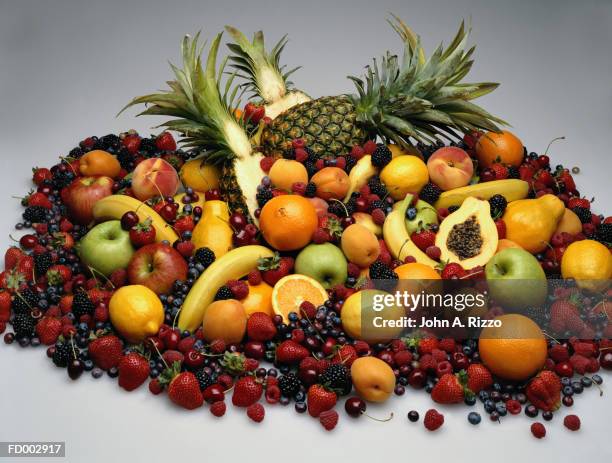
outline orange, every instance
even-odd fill
[[[482,361],[494,374],[504,379],[518,381],[526,380],[534,375],[543,367],[547,357],[547,342],[539,326],[528,317],[517,314],[508,314],[495,318],[502,323],[500,327],[487,327],[482,330],[479,341],[479,350]]]
[[[322,305],[328,298],[328,294],[322,285],[314,279],[304,275],[295,274],[286,276],[279,280],[274,287],[272,294],[272,306],[275,313],[282,316],[287,323],[289,313],[294,312],[300,315],[300,306],[302,302],[308,301],[317,306]]]
[[[308,174],[304,165],[298,161],[285,159],[282,158],[275,161],[269,172],[269,178],[274,186],[282,190],[291,191],[293,183],[308,183]]]
[[[524,150],[522,141],[509,131],[503,131],[499,133],[493,132],[488,132],[481,136],[478,141],[475,148],[478,161],[481,168],[488,167],[494,163],[499,162],[517,167],[522,163]]]
[[[207,308],[202,321],[203,329],[202,334],[204,339],[208,342],[220,339],[229,344],[241,342],[246,332],[247,317],[243,306],[238,300],[231,299],[212,302]]]
[[[277,250],[286,251],[301,249],[309,243],[318,225],[318,218],[315,208],[309,200],[301,196],[295,195],[280,195],[267,202],[261,212],[259,223],[261,232],[268,243]]]
[[[264,282],[263,282],[255,286],[248,284],[249,288],[249,293],[247,297],[241,301],[248,318],[252,313],[259,312],[263,312],[273,317],[274,313],[272,306],[272,294],[273,288]]]
[[[117,159],[114,156],[107,152],[102,150],[92,150],[80,158],[79,163],[80,172],[85,176],[107,176],[115,179],[119,174],[121,170],[121,166]]]
[[[398,266],[394,270],[400,279],[412,279],[433,280],[437,280],[441,279],[440,274],[434,270],[431,266],[424,264],[415,262],[413,263],[409,263]]]

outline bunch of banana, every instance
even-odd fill
[[[467,197],[474,197],[480,199],[488,199],[497,194],[504,196],[509,203],[513,201],[526,198],[529,191],[529,183],[518,179],[507,179],[505,180],[498,180],[480,183],[446,191],[442,193],[434,205],[437,208],[447,208],[451,206],[460,206]]]
[[[181,331],[185,330],[194,331],[201,325],[206,309],[213,302],[217,292],[228,280],[239,279],[245,276],[256,267],[259,259],[273,256],[274,252],[266,247],[257,245],[248,245],[230,251],[218,259],[204,271],[195,283],[188,294],[183,305],[179,316],[178,325]]]
[[[405,219],[406,211],[412,202],[413,194],[408,194],[400,204],[387,216],[383,225],[383,235],[385,243],[394,258],[403,261],[407,256],[411,256],[415,258],[417,262],[428,265],[435,268],[439,263],[430,258],[413,243],[406,228]]]
[[[125,195],[112,195],[98,201],[94,206],[93,211],[94,218],[98,222],[102,222],[110,220],[120,220],[125,213],[132,211],[136,213],[142,222],[150,218],[156,231],[156,241],[160,242],[165,240],[172,244],[179,239],[172,227],[156,212],[150,207],[144,203],[132,197]]]
[[[351,170],[349,174],[349,189],[344,199],[344,203],[349,200],[353,192],[357,191],[368,182],[370,178],[377,174],[377,170],[375,166],[372,165],[371,159],[371,155],[365,155],[359,160]]]

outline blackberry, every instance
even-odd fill
[[[50,253],[41,253],[43,254],[34,255],[34,264],[35,274],[39,277],[45,275],[49,269],[53,265],[53,261]]]
[[[308,158],[307,159],[308,161],[313,163],[314,165],[318,159],[318,157],[316,153],[311,149],[307,147],[306,146],[305,150],[308,154]]]
[[[98,143],[102,145],[106,150],[115,151],[121,147],[122,143],[120,137],[114,134],[108,134],[99,139]]]
[[[590,223],[592,218],[592,216],[591,211],[587,208],[579,207],[575,207],[571,209],[578,217],[580,219],[581,223]]]
[[[226,285],[220,287],[216,294],[215,299],[216,300],[222,300],[233,299],[234,295],[230,288]]]
[[[345,170],[347,173],[351,173],[350,172],[357,162],[357,161],[354,157],[349,155],[350,156],[346,156],[346,165]]]
[[[385,186],[381,181],[379,176],[374,176],[368,181],[368,185],[372,193],[377,195],[382,198],[386,197],[388,192]]]
[[[339,217],[345,217],[346,213],[342,203],[341,203],[337,201],[333,201],[330,205],[329,203],[328,212],[335,215]]]
[[[206,247],[202,247],[204,248],[199,248],[196,252],[194,256],[196,262],[202,264],[206,268],[210,266],[214,262],[216,258],[214,252],[210,249]]]
[[[23,219],[28,222],[33,223],[43,223],[47,222],[47,209],[43,207],[39,206],[30,206],[25,209],[22,215]]]
[[[200,390],[203,391],[210,386],[214,384],[216,380],[214,376],[205,372],[204,368],[200,368],[194,372],[194,374],[199,384]]]
[[[72,356],[73,355],[72,348],[68,343],[60,343],[55,345],[55,351],[53,355],[52,360],[55,365],[59,367],[66,367]]]
[[[317,169],[314,163],[307,160],[307,161],[304,162],[304,165],[307,171],[309,178],[313,176],[317,171]]]
[[[69,170],[63,171],[58,170],[54,175],[52,181],[52,185],[55,189],[60,190],[69,185],[73,181],[75,176],[73,172]]]
[[[449,214],[450,214],[458,210],[459,208],[459,206],[455,206],[453,205],[454,206],[449,206],[448,209]]]
[[[74,159],[78,159],[84,155],[85,154],[82,148],[80,147],[74,147],[69,153],[68,157]]]
[[[320,375],[319,379],[320,383],[342,395],[346,395],[350,393],[352,388],[352,382],[349,369],[345,365],[338,363],[340,364],[334,364],[330,366]]]
[[[371,280],[398,280],[398,275],[389,267],[379,260],[376,260],[369,268],[369,272]]]
[[[273,198],[273,194],[271,190],[267,189],[263,189],[256,194],[256,198],[258,203],[258,205],[261,209],[267,202]]]
[[[391,161],[392,157],[392,153],[387,146],[382,144],[378,144],[375,150],[372,155],[371,161],[373,165],[380,168],[385,166]]]
[[[376,209],[380,209],[384,211],[382,212],[386,211],[387,204],[385,201],[381,200],[374,200],[370,205],[370,211],[372,211]]]
[[[316,184],[312,182],[310,182],[306,185],[305,196],[308,197],[314,197],[316,193],[316,188],[317,190]]]
[[[157,150],[156,143],[155,145],[155,140],[150,138],[142,138],[140,143],[139,150],[144,153],[150,155],[154,154]]]
[[[131,168],[133,164],[134,158],[132,154],[125,148],[121,148],[123,149],[120,149],[117,155],[117,159],[120,163],[121,167],[127,170],[131,170]]]
[[[13,329],[17,338],[24,337],[30,337],[33,335],[35,327],[35,321],[30,313],[19,313],[14,316],[13,322]]]
[[[16,314],[27,313],[29,314],[31,310],[37,306],[39,298],[36,292],[29,288],[27,288],[15,294],[12,304],[12,309]]]
[[[491,216],[495,218],[500,217],[504,212],[507,206],[507,202],[506,198],[502,195],[496,194],[489,199]]]
[[[94,303],[90,299],[87,293],[83,289],[74,295],[72,307],[72,311],[76,319],[79,320],[81,316],[86,315],[91,315],[94,313],[95,307]]]
[[[512,165],[508,167],[508,178],[513,179],[520,179],[520,173],[518,167]]]
[[[542,328],[546,327],[545,326],[546,320],[546,312],[545,308],[541,307],[535,307],[531,306],[533,307],[528,307],[525,311],[524,315],[532,320],[536,323]]]
[[[278,385],[281,392],[285,397],[293,397],[300,389],[301,383],[297,376],[293,373],[287,373],[287,374],[280,376],[278,380]]]
[[[419,194],[419,199],[420,199],[430,204],[433,204],[437,201],[441,194],[441,189],[436,185],[430,182],[429,181],[423,188]]]
[[[595,236],[596,240],[600,241],[600,242],[608,244],[608,243],[612,243],[612,223],[601,223],[598,228]]]

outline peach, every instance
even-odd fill
[[[328,201],[331,199],[335,199],[340,200],[344,198],[350,187],[348,174],[343,170],[337,167],[325,167],[312,176],[311,181],[317,186],[316,193],[318,197]]]
[[[327,214],[328,208],[328,203],[324,200],[320,198],[316,197],[312,197],[314,198],[308,198],[308,200],[312,203],[314,207],[318,217],[323,217]]]
[[[144,201],[157,196],[174,196],[179,188],[180,182],[178,174],[174,167],[163,159],[155,158],[145,160],[138,164],[133,173],[132,184],[132,189],[137,199]]]
[[[466,186],[470,181],[473,175],[473,164],[472,160],[466,151],[457,147],[450,146],[441,148],[435,151],[428,160],[427,164],[430,180],[445,191]]]
[[[380,245],[375,234],[363,225],[356,223],[346,228],[343,233],[341,239],[341,248],[348,260],[362,268],[368,267],[377,259],[380,254]]]
[[[285,159],[278,159],[273,164],[269,172],[269,177],[273,185],[277,188],[291,192],[293,183],[302,183],[306,184],[308,181],[308,174],[304,165],[298,161]]]

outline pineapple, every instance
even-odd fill
[[[222,33],[217,35],[210,47],[205,69],[202,68],[201,55],[204,47],[200,48],[198,44],[199,33],[193,38],[187,36],[183,39],[182,46],[183,69],[171,65],[176,79],[168,82],[169,90],[134,98],[124,109],[137,104],[145,104],[150,105],[138,115],[155,115],[170,116],[174,118],[160,125],[183,134],[182,144],[198,153],[205,162],[222,166],[222,177],[220,181],[220,189],[231,210],[243,213],[249,220],[256,222],[253,212],[257,209],[256,192],[264,173],[259,165],[263,154],[253,152],[252,145],[244,125],[244,121],[235,117],[232,109],[240,105],[237,99],[238,87],[232,85],[236,74],[231,74],[223,85],[221,79],[226,69],[227,59],[217,68],[217,55]]]
[[[305,93],[291,88],[291,82],[286,79],[299,68],[295,68],[287,71],[280,64],[280,55],[287,43],[286,35],[277,43],[270,53],[266,53],[264,42],[264,36],[262,31],[256,32],[252,42],[240,31],[230,26],[226,26],[226,30],[234,39],[235,43],[227,44],[232,54],[230,58],[233,67],[238,70],[240,76],[248,80],[246,88],[261,98],[265,107],[266,115],[272,119],[293,106],[311,100]]]
[[[349,77],[356,84],[357,94],[325,97],[296,105],[279,115],[263,131],[261,141],[265,154],[280,157],[291,145],[291,139],[304,138],[307,144],[317,155],[334,156],[349,152],[354,144],[360,144],[377,134],[386,141],[391,141],[406,149],[413,148],[414,142],[428,144],[436,143],[440,137],[450,139],[459,137],[459,133],[466,133],[477,129],[499,131],[497,124],[505,123],[470,101],[494,90],[499,85],[494,83],[461,83],[473,64],[471,58],[475,47],[465,50],[469,32],[462,23],[454,39],[445,50],[441,44],[427,60],[419,39],[398,17],[388,21],[404,41],[403,60],[387,52],[380,62],[367,67],[365,78]]]

